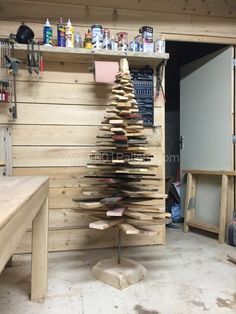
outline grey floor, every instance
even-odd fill
[[[14,256],[14,267],[5,269],[0,276],[0,314],[37,314],[41,313],[58,314],[62,313],[69,314],[95,314],[99,313],[106,314],[165,314],[236,313],[236,266],[227,260],[227,254],[236,257],[236,248],[225,245],[219,245],[216,240],[205,236],[190,232],[185,234],[180,230],[168,229],[167,234],[167,246],[156,246],[129,248],[123,249],[123,254],[143,264],[148,269],[147,280],[137,283],[122,291],[117,290],[92,278],[90,274],[91,266],[101,259],[112,256],[116,253],[113,249],[55,253],[49,253],[49,281],[48,298],[42,303],[33,303],[29,301],[30,281],[30,259],[29,255]]]

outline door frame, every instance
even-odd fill
[[[200,43],[219,44],[223,44],[231,46],[234,48],[234,58],[236,61],[236,37],[234,38],[230,37],[228,38],[211,36],[199,35],[174,34],[166,33],[162,34],[166,42],[167,41],[185,42],[194,43]],[[232,211],[232,207],[236,211],[236,177],[231,178],[229,183],[228,200],[228,211]],[[234,87],[233,92],[233,107],[232,128],[232,136],[236,134],[236,64],[233,69],[233,83]],[[234,145],[232,141],[233,148],[232,150],[233,154],[232,158],[233,162],[233,170],[236,170],[236,142]]]

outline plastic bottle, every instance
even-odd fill
[[[61,16],[59,22],[57,25],[57,45],[60,47],[65,47],[65,23],[64,25],[63,20]]]
[[[78,29],[75,30],[74,41],[74,47],[77,48],[81,48],[83,46],[82,39],[82,38],[78,30]]]
[[[68,19],[68,22],[66,26],[66,47],[73,48],[74,48],[74,28],[71,23],[70,19]]]
[[[52,28],[48,18],[47,19],[43,29],[43,33],[44,45],[47,46],[52,46]]]
[[[87,33],[85,33],[84,42],[84,48],[90,49],[93,48],[92,41],[92,36],[91,31],[89,28]]]

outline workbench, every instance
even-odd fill
[[[233,180],[236,176],[236,171],[220,171],[198,170],[183,170],[183,173],[187,174],[186,192],[185,199],[185,204],[184,227],[184,232],[188,232],[190,227],[192,227],[203,230],[218,234],[218,239],[219,243],[223,244],[225,242],[226,232],[228,226],[233,217],[233,207],[229,205],[229,195],[230,191],[234,188]],[[196,220],[195,209],[196,193],[197,177],[200,176],[221,176],[221,194],[220,198],[219,219],[219,225],[217,226],[208,223],[197,219]]]
[[[14,252],[26,231],[32,226],[32,254],[31,277],[31,300],[36,301],[45,297],[47,293],[47,264],[48,242],[48,195],[49,181],[48,177],[0,177],[0,264],[0,274]]]

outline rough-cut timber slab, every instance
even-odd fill
[[[110,258],[99,262],[92,268],[92,275],[97,279],[111,286],[120,290],[124,289],[137,282],[146,278],[146,268],[140,264],[130,259],[125,258],[121,258],[121,262],[119,265],[116,258]]]

